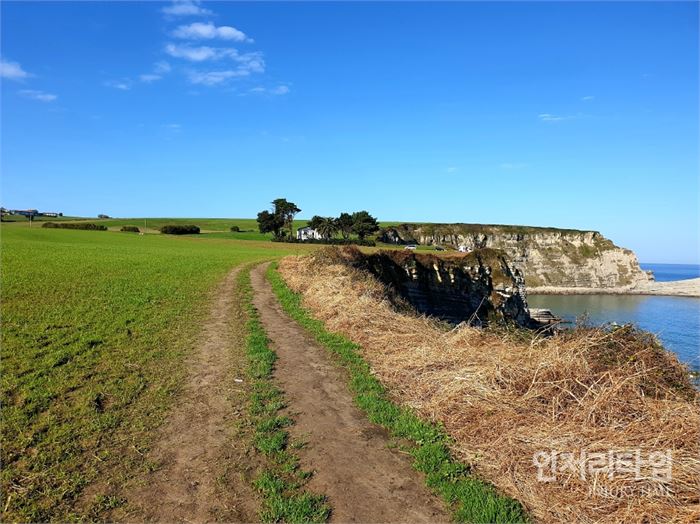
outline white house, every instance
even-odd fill
[[[308,226],[301,228],[297,229],[296,239],[301,241],[308,240],[322,240],[322,235],[318,231]]]

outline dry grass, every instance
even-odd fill
[[[346,264],[339,250],[322,252],[313,258],[289,257],[280,262],[280,272],[292,289],[303,294],[304,305],[332,331],[338,332],[362,346],[364,357],[398,402],[413,407],[422,416],[441,423],[454,441],[454,452],[483,478],[523,503],[537,521],[549,522],[697,522],[700,518],[700,401],[697,393],[689,383],[687,370],[651,336],[626,327],[615,330],[584,328],[547,338],[512,332],[466,328],[450,330],[438,322],[393,308],[382,284]],[[648,461],[643,460],[639,473],[622,471],[621,453],[638,450],[646,460],[650,453],[671,450],[672,478],[656,477]],[[537,452],[573,452],[572,461],[560,454],[554,481],[539,482],[533,458]],[[606,453],[581,459],[581,453]]]

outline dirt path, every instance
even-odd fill
[[[308,486],[311,490],[328,495],[332,511],[332,522],[446,522],[450,520],[441,502],[428,491],[420,474],[412,469],[410,456],[388,449],[388,437],[382,429],[368,422],[363,414],[354,404],[347,388],[345,375],[330,359],[325,349],[314,343],[299,325],[284,314],[264,276],[266,265],[255,267],[251,275],[254,292],[254,303],[260,314],[261,320],[278,356],[274,378],[286,394],[295,422],[290,429],[292,436],[308,443],[300,452],[302,466],[315,472]]]
[[[242,430],[237,421],[244,414],[246,393],[235,378],[244,376],[245,360],[242,343],[244,339],[242,315],[236,293],[237,269],[230,272],[215,291],[208,318],[203,325],[200,345],[187,362],[189,373],[187,383],[168,420],[161,429],[155,445],[147,458],[160,466],[144,478],[140,485],[132,488],[127,498],[132,511],[127,520],[145,520],[163,522],[205,522],[215,520],[230,522],[249,522],[257,520],[257,499],[248,479],[255,464],[247,454],[246,439],[238,433]]]

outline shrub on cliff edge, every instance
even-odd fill
[[[66,223],[46,222],[42,224],[43,229],[44,228],[71,229],[82,230],[107,231],[107,227],[103,225],[100,225],[92,223],[82,223],[78,222],[74,223]]]
[[[160,228],[160,232],[163,234],[181,235],[194,234],[200,234],[200,228],[195,225],[165,225]]]

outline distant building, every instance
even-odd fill
[[[19,215],[31,218],[42,215],[35,209],[28,209],[26,210],[11,210],[8,212],[12,215]]]
[[[17,215],[26,217],[32,219],[35,217],[62,217],[64,213],[58,212],[41,212],[36,209],[28,209],[24,210],[0,208],[0,214],[5,215]]]
[[[324,237],[316,230],[312,228],[307,226],[302,228],[297,229],[296,238],[301,241],[310,240],[320,240]]]
[[[469,247],[462,245],[460,245],[458,249],[458,251],[464,253],[468,253],[472,251],[473,250]]]

